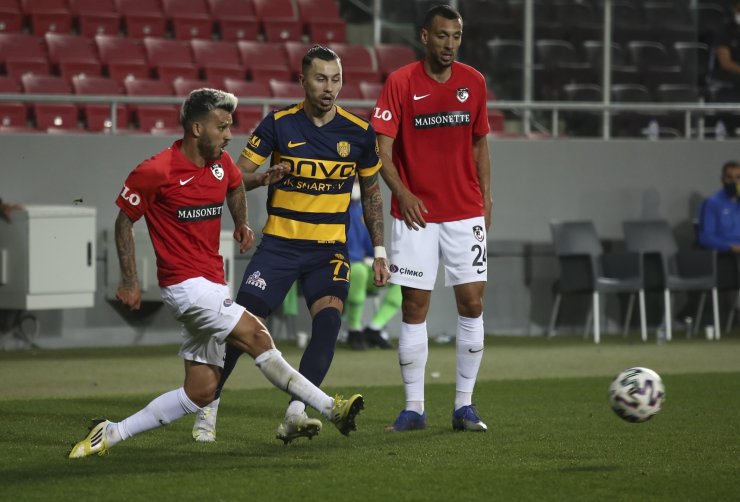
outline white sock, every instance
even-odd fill
[[[408,324],[402,322],[399,340],[399,363],[406,396],[406,410],[413,411],[420,414],[424,412],[424,386],[425,368],[428,357],[428,339],[426,322],[419,324]]]
[[[142,410],[114,425],[116,430],[107,435],[107,440],[113,440],[115,445],[116,439],[125,440],[132,436],[170,423],[181,418],[187,414],[196,412],[201,409],[187,397],[183,387],[161,395],[153,400]],[[108,445],[113,446],[109,441]]]
[[[304,413],[306,408],[305,403],[297,400],[294,400],[290,402],[285,414],[286,417],[293,415],[300,415]]]
[[[206,406],[207,408],[211,408],[215,411],[217,411],[220,403],[220,397],[219,397]]]
[[[456,361],[457,365],[456,384],[456,392],[454,410],[472,404],[472,396],[483,354],[484,340],[483,318],[481,314],[478,318],[469,318],[458,315],[458,322],[456,344]]]
[[[331,420],[334,400],[309,381],[285,361],[277,349],[271,349],[255,357],[255,364],[272,384],[280,389],[298,398],[318,411],[327,418]]]

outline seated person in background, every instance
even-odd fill
[[[707,79],[710,87],[734,89],[740,98],[740,1],[734,1],[733,17],[716,37],[712,53],[710,57],[709,72]]]
[[[722,177],[723,189],[706,199],[701,206],[699,217],[699,229],[698,236],[700,245],[705,248],[720,251],[729,251],[740,254],[740,205],[738,201],[740,194],[740,162],[734,161],[727,161],[722,168]]]
[[[368,230],[363,221],[362,205],[360,199],[359,185],[355,183],[352,194],[349,211],[350,215],[350,224],[347,237],[347,242],[350,264],[350,283],[347,303],[345,309],[345,319],[348,324],[348,344],[354,350],[364,350],[366,346],[388,349],[393,347],[380,333],[393,316],[397,314],[401,307],[402,295],[400,286],[395,284],[389,284],[384,288],[387,290],[382,304],[374,316],[369,326],[361,332],[364,307],[368,293],[377,294],[379,288],[374,285],[372,267],[374,251]]]

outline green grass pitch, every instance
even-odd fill
[[[88,419],[101,415],[117,421],[143,407],[152,397],[180,385],[183,371],[174,346],[0,353],[0,415],[2,419],[0,466],[0,500],[394,500],[738,500],[740,483],[740,337],[731,335],[718,342],[677,339],[663,346],[608,336],[599,347],[573,336],[556,339],[489,337],[474,401],[489,427],[488,433],[453,433],[450,424],[454,384],[454,347],[431,345],[427,376],[427,430],[402,434],[382,432],[404,405],[395,351],[369,351],[358,353],[339,348],[325,388],[332,393],[363,392],[367,407],[358,418],[358,431],[344,438],[324,419],[324,431],[311,441],[302,439],[285,446],[273,437],[287,402],[285,395],[269,386],[247,357],[242,360],[223,395],[216,444],[197,444],[190,439],[191,417],[116,445],[108,456],[68,461],[66,454],[70,445],[84,436]],[[664,408],[653,420],[638,425],[618,420],[607,404],[607,386],[619,370],[636,365],[651,367],[660,373],[667,388]],[[286,358],[294,364],[301,355],[297,348],[282,344]]]

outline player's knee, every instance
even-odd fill
[[[469,298],[462,302],[458,302],[458,314],[463,317],[474,318],[480,317],[483,311],[483,302],[482,298]]]
[[[337,308],[331,307],[326,307],[321,310],[313,317],[312,328],[313,333],[332,334],[338,334],[341,327],[341,313]]]
[[[203,407],[209,405],[215,398],[218,381],[214,381],[212,384],[200,385],[196,388],[186,388],[186,394],[191,401],[199,407]]]

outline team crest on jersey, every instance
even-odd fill
[[[248,144],[254,148],[256,148],[260,146],[261,140],[257,135],[253,134],[249,137]]]
[[[343,158],[345,158],[349,156],[350,152],[350,143],[346,141],[341,141],[337,143],[337,151],[339,155]]]
[[[482,226],[476,225],[473,228],[473,234],[476,239],[480,242],[483,242],[484,238],[484,234]]]
[[[457,99],[462,103],[464,103],[469,97],[469,89],[467,88],[461,88],[457,89]]]
[[[211,170],[213,174],[218,180],[222,180],[224,176],[225,173],[223,168],[221,164],[220,163],[216,163],[211,166]]]

